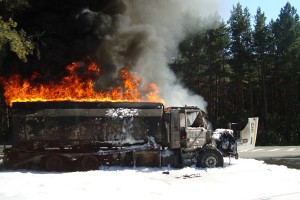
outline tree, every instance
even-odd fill
[[[261,10],[259,7],[255,16],[255,22],[253,34],[253,43],[254,57],[256,64],[257,68],[258,86],[257,97],[257,101],[262,102],[260,107],[258,108],[263,111],[261,117],[266,118],[268,114],[268,110],[266,82],[266,76],[267,60],[269,53],[269,47],[268,42],[269,32],[268,28],[266,24],[266,19],[265,15]],[[267,119],[261,119],[262,123],[263,122]]]
[[[300,111],[295,109],[295,106],[299,100],[298,96],[299,92],[297,86],[298,86],[297,82],[299,71],[299,64],[294,47],[297,46],[297,41],[300,35],[300,27],[299,16],[296,9],[288,2],[281,10],[278,19],[273,23],[272,30],[273,32],[276,50],[275,49],[276,57],[274,67],[274,74],[272,82],[275,82],[274,91],[276,91],[275,96],[276,102],[273,103],[274,107],[273,109],[280,118],[276,119],[282,121],[280,129],[282,130],[280,141],[285,144],[289,143],[290,144],[294,139],[299,137],[300,127],[294,128],[295,124],[290,122],[295,120],[299,121],[298,112]]]
[[[230,63],[233,69],[232,86],[232,91],[233,103],[232,112],[237,116],[236,120],[240,120],[244,118],[246,113],[244,112],[249,109],[250,113],[253,113],[253,103],[252,80],[252,70],[251,63],[252,43],[251,30],[250,15],[249,11],[247,7],[243,10],[241,4],[237,2],[237,6],[233,6],[233,10],[231,12],[231,16],[228,22],[229,26],[230,36]],[[244,94],[244,91],[249,91],[249,96],[246,94]]]
[[[27,60],[27,56],[32,53],[34,47],[32,42],[26,38],[26,33],[22,30],[18,31],[17,29],[16,31],[17,24],[18,23],[14,22],[10,17],[8,21],[4,21],[0,15],[0,51],[4,51],[6,50],[6,46],[8,43],[10,47],[10,51],[15,52],[19,59],[20,59],[24,61],[25,63]]]
[[[205,85],[208,90],[206,94],[206,98],[209,102],[208,106],[208,110],[212,118],[217,125],[224,124],[227,119],[226,111],[228,108],[228,87],[227,87],[229,79],[229,67],[227,63],[228,56],[229,36],[228,29],[223,21],[219,20],[215,27],[207,30],[205,33],[205,46],[204,51],[207,58],[207,69],[204,75],[208,77],[207,81]]]

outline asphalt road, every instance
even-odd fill
[[[267,158],[300,158],[300,146],[258,146],[253,149],[253,150],[246,151],[242,152],[244,151],[239,152],[240,157],[243,158],[252,158],[256,159]]]
[[[239,152],[240,159],[241,158],[250,158],[259,160],[263,160],[264,162],[268,164],[283,165],[289,167],[287,168],[300,169],[300,146],[267,146],[261,147],[263,146],[257,146],[252,150],[241,152]]]

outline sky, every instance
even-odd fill
[[[263,12],[264,12],[268,22],[272,19],[276,20],[277,19],[281,9],[282,8],[286,5],[287,1],[288,2],[297,9],[297,13],[300,14],[300,0],[288,0],[290,1],[284,0],[222,0],[221,3],[221,7],[219,12],[221,16],[224,20],[225,22],[229,19],[230,15],[230,11],[232,10],[233,5],[236,5],[239,1],[242,6],[242,8],[248,7],[251,16],[253,20],[255,15],[258,7],[260,7]]]
[[[0,171],[0,199],[7,200],[47,200],[62,199],[64,200],[101,199],[158,200],[175,199],[209,199],[252,200],[256,199],[285,200],[300,200],[300,170],[290,169],[284,166],[269,165],[265,164],[261,161],[250,159],[232,159],[229,166],[229,159],[225,159],[225,167],[206,169],[193,167],[187,167],[182,169],[166,168],[141,168],[101,167],[100,170],[81,172],[58,173],[31,171]]]

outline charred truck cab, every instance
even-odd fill
[[[158,103],[136,102],[66,102],[26,102],[14,103],[12,109],[12,130],[13,142],[12,147],[4,150],[4,163],[7,168],[14,169],[20,168],[37,169],[53,171],[95,170],[102,166],[110,166],[114,165],[125,166],[144,166],[159,167],[163,166],[180,167],[189,166],[195,164],[199,167],[216,167],[223,166],[223,156],[232,156],[237,158],[236,144],[235,140],[220,140],[222,135],[230,136],[231,130],[224,128],[224,134],[217,133],[221,137],[216,137],[208,128],[204,113],[200,108],[189,106],[164,108],[164,104]]]
[[[162,153],[162,158],[164,165],[169,165],[175,167],[187,166],[195,164],[199,167],[218,167],[223,166],[224,161],[222,152],[212,145],[212,132],[208,128],[207,122],[205,116],[207,114],[197,107],[189,106],[183,107],[169,107],[165,109],[164,117],[165,121],[166,129],[166,139],[168,146],[167,153]]]

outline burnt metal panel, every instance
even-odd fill
[[[73,109],[67,108],[69,109],[56,109],[52,108],[54,109],[44,109],[34,110],[34,112],[30,112],[28,109],[24,111],[20,109],[13,109],[14,116],[24,116],[24,114],[28,116],[35,117],[41,117],[45,116],[54,117],[67,117],[74,116],[97,117],[102,116],[104,117],[109,115],[109,111],[118,111],[113,108],[109,108],[103,109],[105,108],[97,109],[81,109],[77,108]],[[136,113],[141,117],[161,117],[163,111],[160,109],[137,109],[130,108],[129,111],[135,112],[135,110],[137,110]],[[126,108],[119,108],[122,109],[128,109]]]
[[[170,144],[170,148],[180,148],[180,131],[179,114],[179,110],[170,110],[171,118],[171,123],[170,128],[171,126],[170,135],[170,140],[171,140]]]
[[[118,146],[126,144],[144,143],[148,141],[148,137],[153,136],[158,143],[162,139],[161,130],[161,126],[163,110],[163,105],[159,103],[133,102],[135,103],[125,102],[22,102],[13,104],[12,115],[12,121],[13,133],[15,141],[24,140],[35,140],[46,141],[50,140],[65,141],[81,140],[108,143]]]
[[[202,127],[187,127],[186,130],[187,135],[186,140],[187,144],[186,145],[187,148],[199,148],[203,146],[206,142],[206,138],[207,130]]]
[[[145,102],[84,102],[62,101],[48,101],[46,102],[14,102],[12,106],[12,108],[17,109],[36,109],[34,110],[43,109],[60,109],[65,109],[72,108],[70,109],[81,108],[91,109],[94,108],[105,108],[103,109],[110,108],[126,108],[147,109],[159,109],[163,108],[163,104],[161,103]]]

